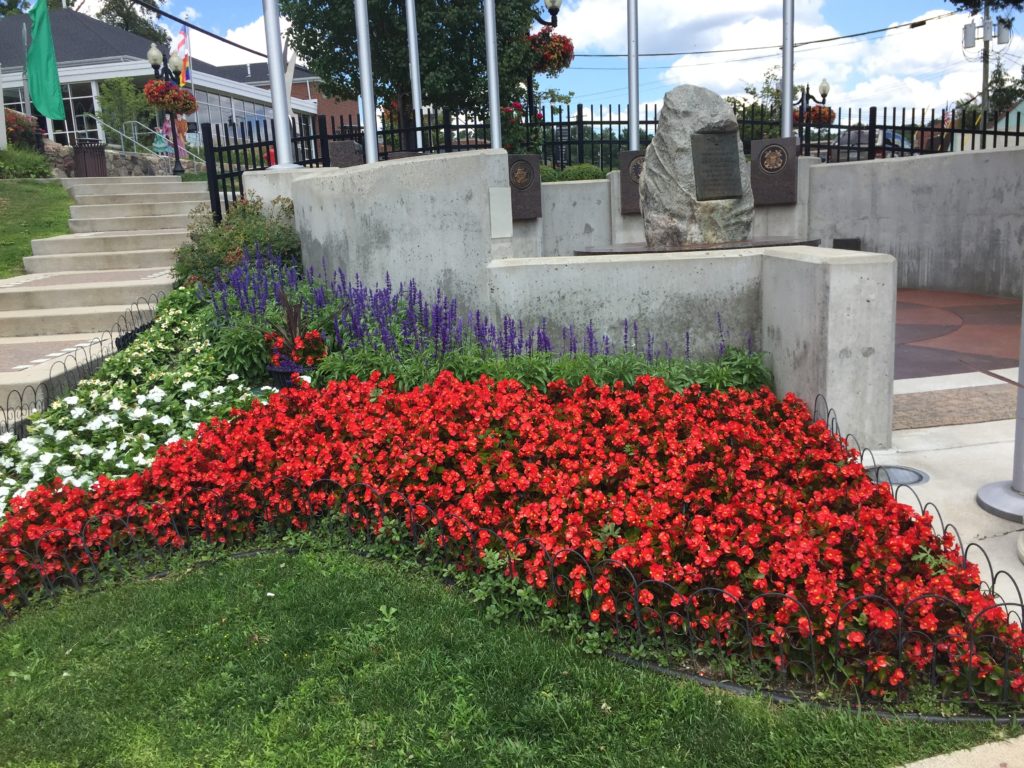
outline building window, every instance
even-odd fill
[[[66,117],[64,121],[53,120],[53,137],[56,142],[66,145],[73,144],[76,139],[99,139],[98,127],[94,116],[95,106],[90,82],[79,83],[61,84]]]

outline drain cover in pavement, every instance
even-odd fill
[[[893,486],[904,485],[913,485],[927,482],[930,478],[926,473],[920,470],[908,467],[895,465],[879,465],[865,469],[867,476],[877,483],[888,483]]]

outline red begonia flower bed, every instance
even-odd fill
[[[1024,688],[1024,637],[991,597],[980,591],[977,567],[965,564],[952,541],[934,535],[930,519],[893,500],[888,488],[871,482],[851,451],[793,396],[779,402],[768,390],[672,393],[661,379],[641,377],[634,386],[552,385],[545,394],[512,381],[463,383],[444,372],[433,384],[402,394],[377,377],[282,392],[265,404],[201,427],[195,439],[164,446],[148,471],[120,480],[102,479],[88,492],[54,482],[12,501],[0,529],[0,598],[9,604],[26,590],[92,568],[106,552],[145,540],[157,546],[183,546],[193,536],[231,544],[267,528],[306,527],[312,515],[332,508],[378,528],[390,502],[366,491],[333,491],[363,486],[402,493],[410,502],[396,520],[428,527],[466,567],[478,567],[484,550],[504,547],[516,555],[516,573],[596,622],[622,631],[631,625],[719,648],[759,649],[780,668],[813,660],[814,673],[880,693],[922,678],[959,691],[1004,693],[1019,701]]]

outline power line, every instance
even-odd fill
[[[269,57],[267,53],[255,50],[228,39],[208,30],[198,26],[187,20],[176,16],[165,11],[143,0],[132,0],[133,3],[146,9],[156,14],[158,19],[161,17],[165,17],[174,21],[180,23],[189,28],[244,51],[266,58]]]
[[[830,42],[874,34],[883,33],[902,28],[917,28],[923,26],[930,21],[934,21],[956,15],[956,10],[921,20],[882,28],[797,43],[796,47],[820,43]],[[749,52],[761,50],[778,50],[782,47],[778,45],[769,45],[727,49],[722,49],[699,51],[686,51],[651,53],[639,53],[640,57],[656,57],[694,55],[703,55],[719,53],[730,53]],[[577,53],[574,58],[624,58],[628,54],[593,54]]]

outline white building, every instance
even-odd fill
[[[69,9],[50,9],[50,19],[67,120],[55,121],[32,112],[44,123],[50,139],[63,144],[73,144],[76,137],[118,142],[117,137],[108,137],[103,124],[91,116],[98,114],[99,83],[112,78],[134,78],[140,87],[154,75],[146,57],[151,42],[147,39]],[[218,67],[192,59],[192,85],[199,107],[197,114],[188,116],[190,139],[198,135],[197,123],[243,123],[251,121],[273,121],[270,90],[239,80],[239,67]],[[0,18],[0,82],[5,107],[26,113],[23,27],[31,34],[31,21],[26,15],[14,14]],[[291,97],[291,110],[301,120],[308,120],[317,113],[317,100]]]

